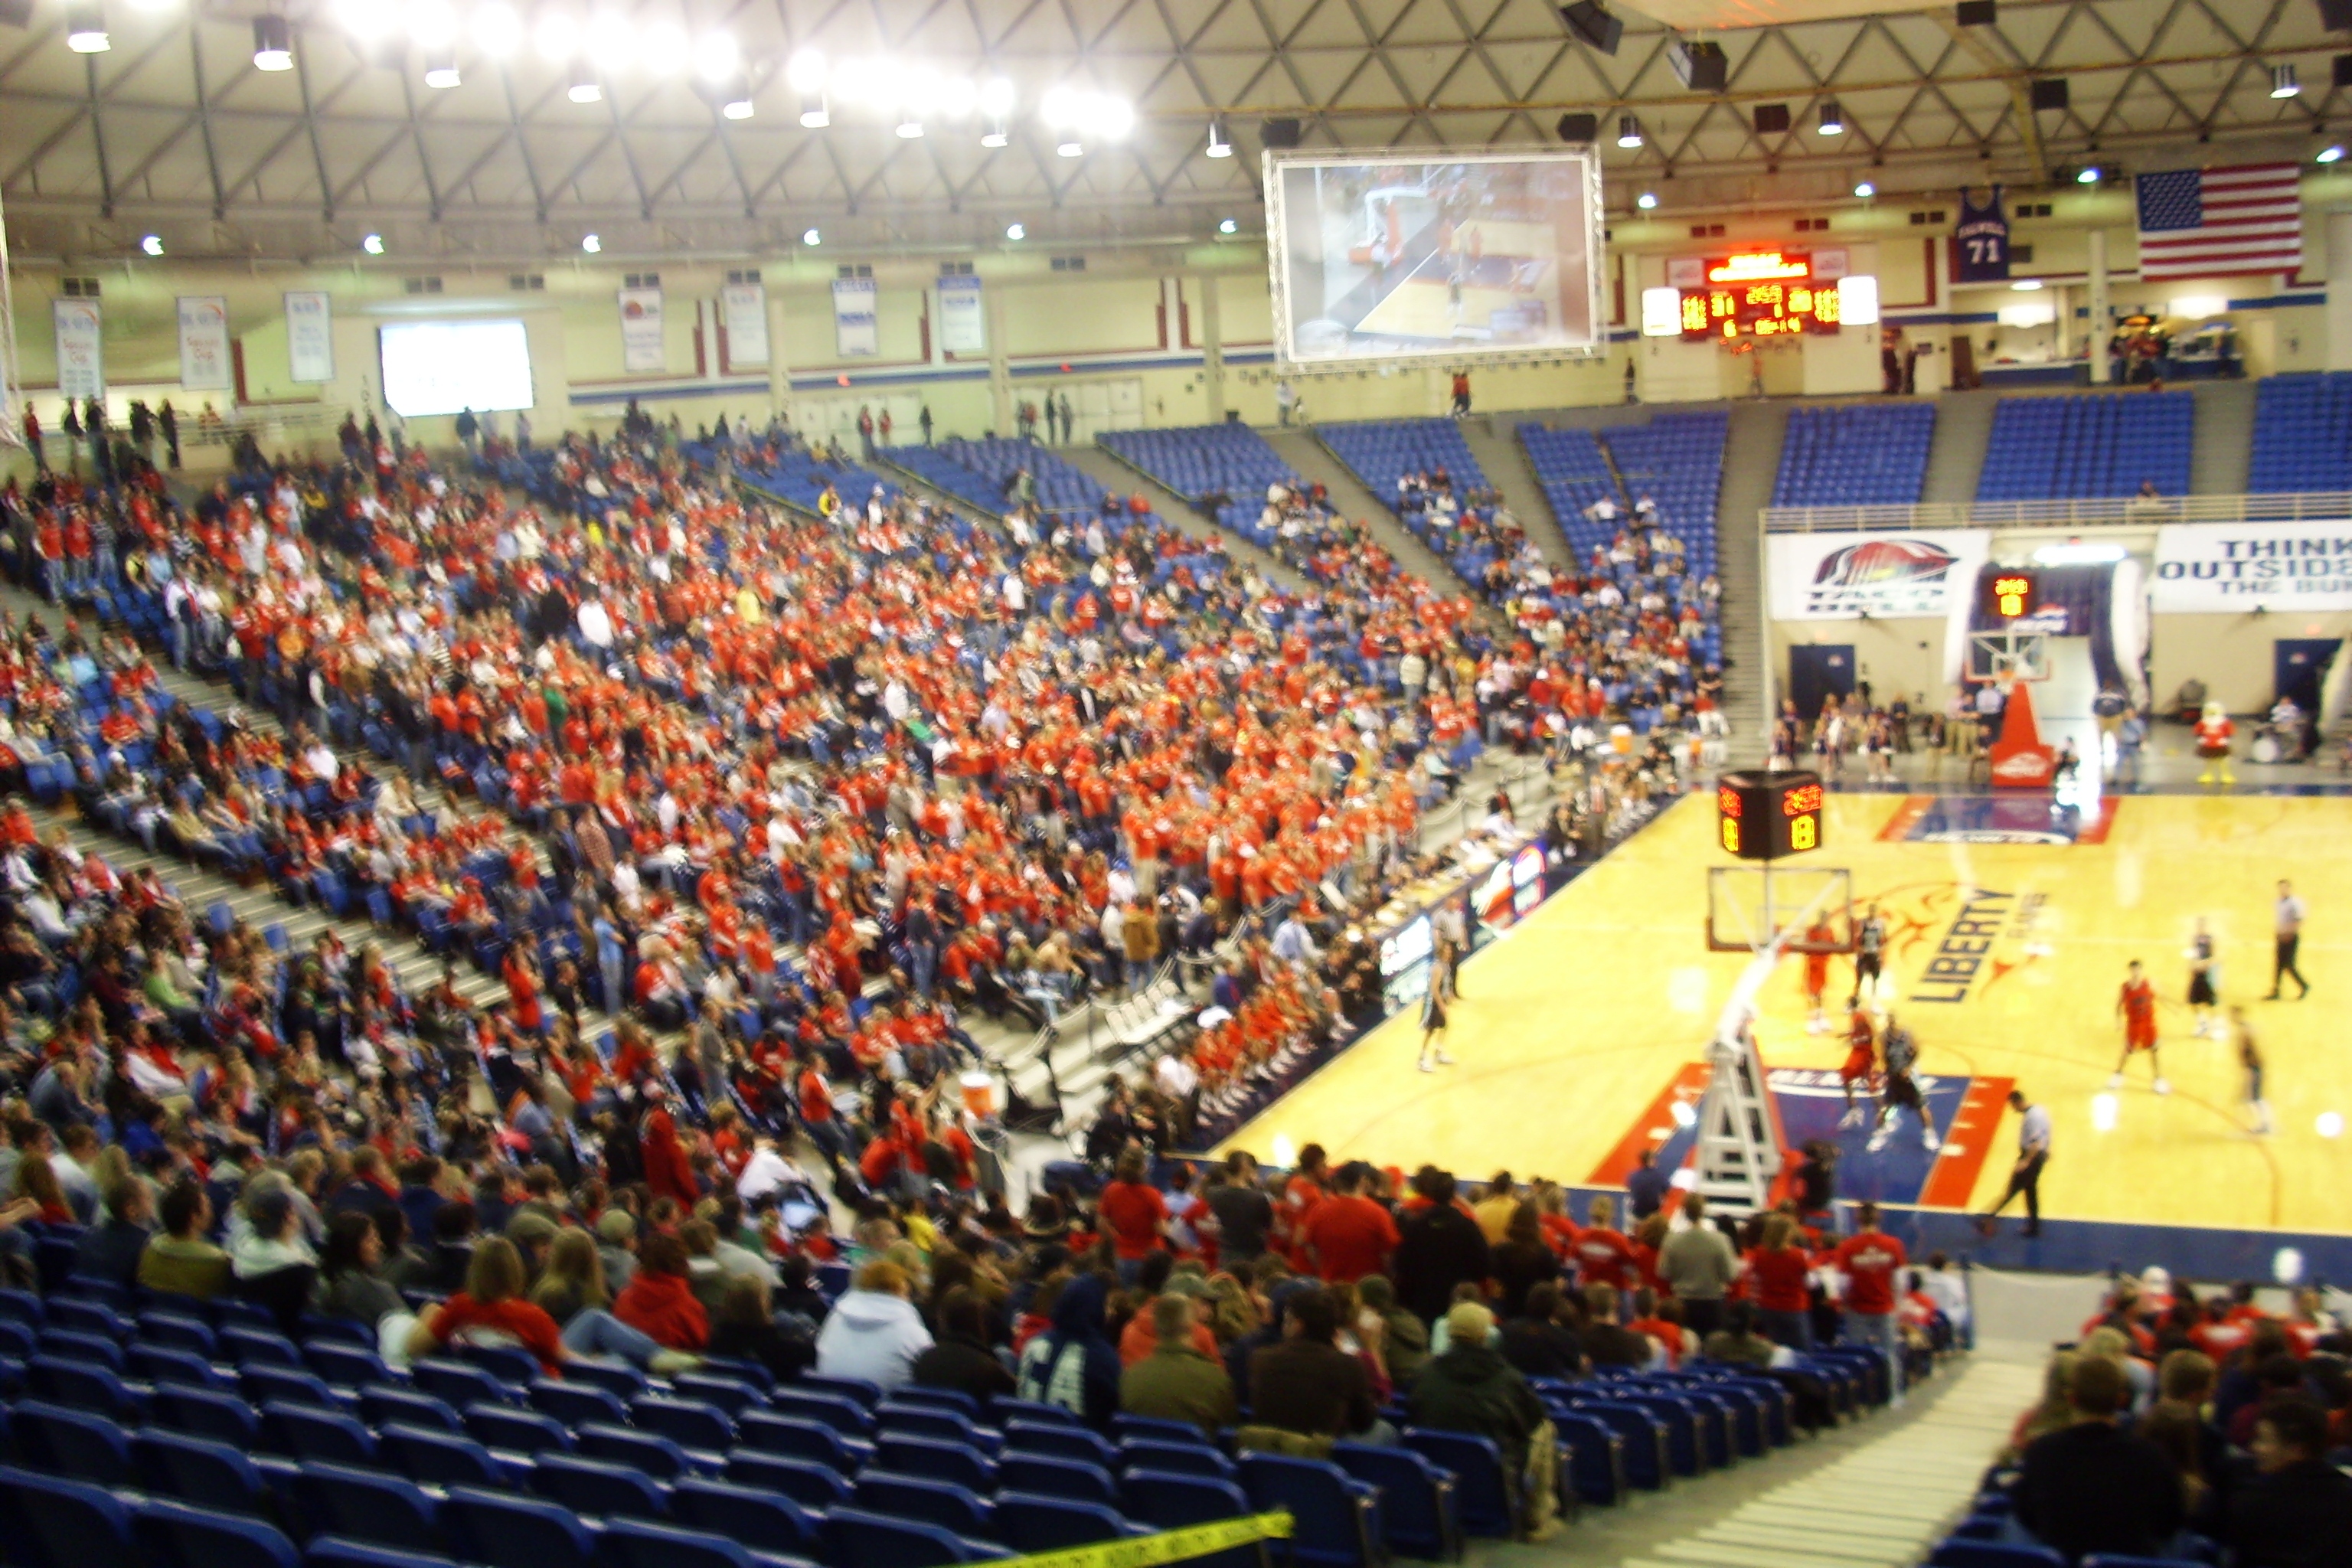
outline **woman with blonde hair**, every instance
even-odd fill
[[[2155,1376],[2153,1369],[2133,1353],[2132,1341],[2118,1329],[2102,1325],[2084,1336],[2080,1344],[2080,1352],[2112,1362],[2125,1373],[2132,1394],[2131,1411],[2136,1412],[2146,1409],[2155,1394]]]
[[[478,1239],[462,1290],[439,1304],[425,1307],[408,1334],[404,1349],[410,1358],[436,1354],[453,1343],[519,1344],[538,1358],[543,1370],[557,1376],[563,1362],[610,1355],[663,1376],[701,1364],[698,1356],[669,1352],[647,1336],[622,1323],[602,1307],[582,1306],[561,1326],[547,1308],[526,1297],[527,1276],[519,1248],[503,1236]],[[587,1234],[569,1228],[558,1235],[558,1247],[565,1236]],[[601,1261],[597,1263],[596,1284],[602,1286]]]
[[[601,1253],[592,1234],[576,1226],[566,1226],[558,1233],[551,1247],[541,1277],[530,1292],[530,1300],[561,1323],[566,1323],[583,1310],[608,1309],[611,1303]]]
[[[2080,1357],[2074,1350],[2054,1351],[2045,1368],[2042,1393],[2038,1402],[2020,1416],[2003,1457],[2004,1462],[2015,1463],[2036,1438],[2072,1425],[2074,1418],[2071,1399],[2074,1373]]]

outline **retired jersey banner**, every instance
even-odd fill
[[[226,297],[178,297],[177,307],[181,387],[185,391],[227,391],[233,384]]]
[[[623,346],[625,371],[632,374],[658,373],[666,367],[663,325],[663,295],[659,288],[624,288],[617,295]]]
[[[283,298],[288,332],[289,380],[296,384],[320,384],[334,380],[331,295],[324,291],[288,291]]]
[[[2219,523],[2166,525],[2158,530],[2150,596],[2156,613],[2248,613],[2255,610],[2352,609],[2352,521]]]
[[[767,366],[771,359],[765,292],[762,284],[726,284],[720,296],[721,324],[726,336],[726,368]]]
[[[877,286],[871,279],[837,279],[832,286],[836,331],[836,356],[843,359],[878,356]]]
[[[1979,569],[1989,557],[1990,532],[1980,530],[1773,534],[1769,541],[1769,607],[1773,618],[1784,620],[1853,619],[1862,617],[1944,617],[1969,601]]]
[[[102,319],[99,300],[60,298],[52,301],[58,390],[65,398],[83,400],[106,395],[102,354]]]
[[[982,279],[977,277],[943,277],[939,283],[940,348],[949,354],[979,355],[986,353],[984,313]]]

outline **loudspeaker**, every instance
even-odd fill
[[[2064,110],[2070,107],[2069,82],[2064,79],[2034,79],[2031,83],[2031,106],[2033,110]]]
[[[1302,138],[1302,121],[1297,118],[1269,119],[1261,122],[1261,138],[1264,147],[1270,150],[1293,149],[1300,145]]]
[[[1563,142],[1577,145],[1590,145],[1597,140],[1598,125],[1597,114],[1589,113],[1565,113],[1559,119],[1557,125],[1558,135]]]
[[[1685,87],[1695,91],[1722,92],[1727,85],[1727,58],[1721,46],[1712,41],[1677,40],[1669,54],[1677,76]]]
[[[1956,21],[1959,26],[1992,26],[1996,22],[1997,7],[1996,0],[1958,0],[1956,9]]]
[[[1574,0],[1561,8],[1561,16],[1571,32],[1590,47],[1604,54],[1617,54],[1622,33],[1622,22],[1604,9],[1597,0]]]
[[[2319,11],[2324,28],[2330,31],[2352,31],[2352,0],[2317,0]]]
[[[2332,84],[2339,88],[2352,86],[2352,55],[2338,55],[2332,58]]]
[[[1755,129],[1759,134],[1784,133],[1790,130],[1791,121],[1790,109],[1785,104],[1759,104],[1755,106],[1753,113]]]
[[[32,0],[0,0],[0,24],[19,28],[30,26],[33,10]]]

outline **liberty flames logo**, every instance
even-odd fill
[[[1806,592],[1806,609],[1810,614],[1858,613],[1889,616],[1943,614],[1949,575],[1958,558],[1935,543],[1914,537],[1869,541],[1839,548],[1822,560]]]

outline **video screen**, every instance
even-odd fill
[[[379,327],[379,346],[385,403],[404,417],[454,415],[469,408],[476,412],[524,410],[536,405],[525,323],[518,320],[400,322]]]
[[[1278,356],[1288,363],[1319,364],[1594,351],[1603,343],[1601,185],[1597,157],[1590,148],[1552,153],[1454,156],[1441,162],[1380,154],[1273,159],[1267,163],[1268,234]]]

